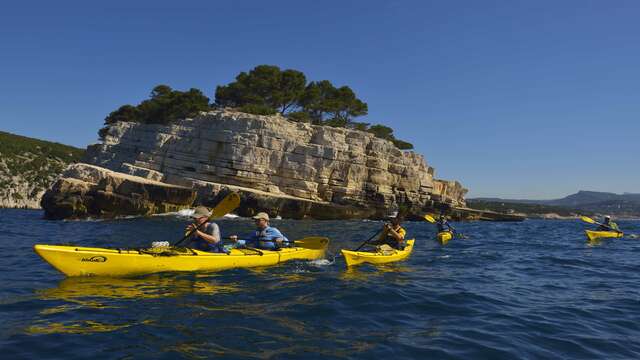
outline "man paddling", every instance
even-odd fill
[[[191,241],[191,247],[203,251],[218,253],[226,253],[226,252],[221,241],[220,231],[217,224],[208,220],[211,214],[207,208],[203,206],[198,206],[191,217],[194,218],[195,222],[186,227],[186,231],[191,231],[195,228],[196,229],[191,236],[189,240]]]
[[[611,216],[607,215],[604,218],[603,223],[598,227],[597,231],[620,231],[618,226],[615,222],[611,221]]]
[[[452,227],[448,222],[444,214],[440,214],[440,215],[436,223],[438,232],[443,232],[448,231],[453,233],[453,231],[454,231]]]
[[[261,212],[252,217],[254,218],[256,226],[256,230],[247,240],[238,240],[237,234],[229,237],[234,242],[236,247],[243,247],[247,246],[267,250],[276,250],[280,248],[293,246],[292,242],[283,235],[277,228],[269,226],[269,214]]]
[[[373,245],[388,245],[395,249],[400,249],[401,251],[404,247],[404,242],[406,234],[406,230],[401,226],[403,219],[399,214],[396,213],[390,216],[390,223],[385,223],[382,230],[381,234],[376,242],[370,243]]]

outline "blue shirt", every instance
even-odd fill
[[[273,227],[268,226],[262,230],[256,230],[248,239],[244,240],[238,240],[237,244],[240,246],[248,246],[260,249],[266,249],[268,250],[275,249],[277,245],[276,246],[275,240],[279,238],[283,239],[283,246],[286,247],[290,245],[288,240],[278,229]]]

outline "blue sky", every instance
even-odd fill
[[[397,137],[413,143],[440,177],[459,180],[471,190],[470,195],[537,199],[563,197],[580,189],[602,191],[640,193],[639,141],[640,131],[640,1],[322,1],[236,1],[230,2],[194,1],[102,1],[25,1],[4,4],[0,16],[0,130],[83,147],[97,140],[97,132],[109,112],[126,103],[137,103],[146,98],[153,86],[163,83],[178,89],[199,88],[212,98],[216,85],[231,82],[238,73],[263,63],[303,71],[310,80],[328,79],[337,85],[349,85],[369,106],[369,115],[361,120],[392,126]]]

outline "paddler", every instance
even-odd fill
[[[454,231],[450,224],[448,222],[444,214],[440,214],[439,218],[438,218],[436,223],[438,232],[443,232],[447,231],[452,232]]]
[[[619,231],[619,227],[618,226],[615,222],[611,221],[611,216],[607,215],[604,218],[603,223],[598,227],[597,231]]]
[[[221,241],[220,231],[218,226],[216,223],[209,221],[210,211],[205,206],[198,206],[195,210],[192,216],[194,222],[186,227],[186,231],[192,231],[195,227],[196,229],[189,239],[191,243],[191,247],[198,250],[217,253],[226,253],[226,252]]]
[[[384,224],[381,234],[376,242],[370,243],[373,245],[388,245],[395,249],[400,249],[401,251],[404,247],[404,242],[406,234],[406,230],[401,226],[403,220],[402,216],[397,213],[395,213],[390,216],[390,222]]]
[[[230,236],[230,240],[234,242],[236,247],[250,247],[267,250],[276,250],[280,248],[293,246],[292,242],[288,239],[276,228],[269,225],[269,215],[264,212],[260,212],[253,217],[257,229],[245,240],[238,240],[237,234]]]

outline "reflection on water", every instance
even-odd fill
[[[239,291],[241,287],[234,284],[222,284],[217,282],[209,276],[205,277],[196,274],[190,278],[179,278],[174,274],[165,274],[134,278],[82,277],[65,278],[56,287],[36,291],[38,299],[47,301],[53,305],[40,310],[40,314],[44,319],[38,320],[36,324],[25,328],[26,333],[50,334],[55,333],[70,333],[83,334],[114,331],[129,327],[133,324],[112,324],[86,319],[67,322],[46,321],[48,317],[56,316],[64,313],[85,314],[87,309],[100,310],[126,308],[127,304],[121,300],[138,301],[153,299],[184,296],[189,294],[216,295]],[[142,325],[150,322],[143,320]],[[60,306],[59,301],[65,302]]]
[[[96,305],[96,301],[101,298],[112,299],[145,299],[178,296],[190,293],[209,294],[229,293],[239,290],[239,286],[231,284],[220,284],[208,277],[204,280],[199,280],[197,275],[190,279],[177,279],[173,276],[163,275],[148,276],[141,278],[119,278],[97,277],[77,277],[65,278],[56,287],[37,291],[39,296],[42,300],[62,300],[92,307]]]
[[[134,325],[132,324],[122,324],[118,325],[101,323],[95,321],[88,320],[84,321],[63,323],[39,321],[39,324],[31,326],[25,329],[26,334],[86,334],[115,331],[123,329]]]
[[[394,283],[398,285],[405,283],[402,277],[385,278],[389,275],[399,274],[400,275],[405,275],[410,273],[414,270],[412,268],[401,263],[392,263],[390,264],[383,264],[377,265],[365,264],[358,266],[347,267],[340,276],[340,280],[351,281],[359,281],[363,282],[378,281],[382,279],[387,283]]]

